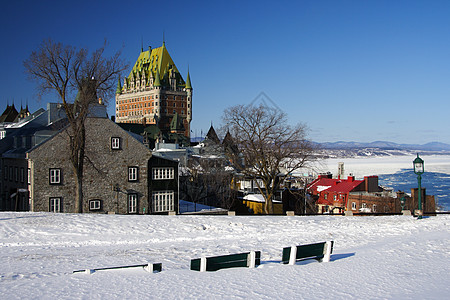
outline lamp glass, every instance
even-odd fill
[[[420,174],[424,173],[424,162],[417,154],[417,158],[413,161],[414,171],[415,172],[413,173]]]
[[[423,171],[423,163],[415,163],[414,165],[415,173],[423,173],[424,169]]]

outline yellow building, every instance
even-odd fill
[[[264,197],[260,194],[250,194],[245,196],[244,197],[243,202],[253,213],[254,214],[265,214],[264,210],[264,206],[265,202]],[[274,214],[283,214],[283,203],[280,201],[274,200],[273,203]]]

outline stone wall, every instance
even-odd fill
[[[83,212],[112,212],[122,214],[129,213],[128,196],[132,194],[138,194],[137,213],[149,212],[149,203],[147,187],[148,175],[147,171],[148,161],[152,153],[144,145],[113,122],[106,118],[87,118],[86,123],[86,157],[84,167],[83,193],[84,197],[83,206]],[[67,131],[63,130],[51,139],[31,151],[28,155],[31,174],[31,198],[33,211],[50,211],[49,202],[51,197],[62,197],[62,212],[75,212],[75,196],[76,189],[75,178],[68,154],[69,148],[68,144],[69,138]],[[62,182],[58,185],[49,184],[49,168],[60,168],[62,173]],[[134,182],[128,181],[128,167],[138,167],[138,180]],[[90,200],[101,200],[101,206],[100,210],[89,210],[89,204]],[[111,148],[111,137],[120,138],[120,147],[117,151]]]

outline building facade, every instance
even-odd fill
[[[150,208],[152,213],[157,214],[171,212],[179,213],[179,184],[178,186],[179,178],[179,162],[177,161],[164,158],[155,155],[150,158],[148,169],[150,173],[150,178],[148,187],[149,189],[149,195],[151,203]]]
[[[189,72],[189,70],[185,81],[181,75],[163,43],[161,47],[153,49],[149,47],[147,51],[142,50],[128,77],[124,78],[122,84],[119,80],[116,93],[116,123],[137,123],[147,125],[156,124],[164,135],[173,132],[176,127],[176,133],[183,133],[186,137],[190,137],[190,123],[192,119],[192,87]],[[172,126],[174,122],[180,123],[183,126]]]
[[[100,105],[95,117],[88,117],[85,124],[86,132],[86,156],[83,175],[83,212],[111,212],[123,214],[135,214],[149,212],[148,185],[148,162],[152,152],[146,147],[139,140],[122,129],[116,124],[107,118],[105,106]],[[27,152],[29,176],[30,210],[35,211],[66,212],[76,212],[75,198],[76,183],[69,157],[69,136],[65,128],[51,138]],[[97,113],[104,111],[103,115]]]
[[[61,117],[64,117],[57,104],[49,104],[47,110],[41,109],[30,115],[27,109],[22,109],[20,113],[16,113],[15,121],[1,123],[0,156],[0,210],[17,211],[29,211],[28,182],[28,164],[26,158],[26,152],[60,130],[64,123]],[[6,111],[11,111],[11,107],[8,107]],[[8,118],[2,118],[2,120],[8,120]]]
[[[378,186],[378,176],[368,176],[364,177],[364,180],[356,180],[354,176],[350,176],[346,179],[333,179],[331,174],[319,175],[319,177],[307,186],[307,192],[317,199],[318,213],[342,213],[346,210],[351,210],[349,199],[351,192],[363,192],[369,195],[377,196],[376,193],[382,193],[382,188]]]

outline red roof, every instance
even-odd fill
[[[363,180],[355,180],[353,176],[349,176],[348,179],[336,179],[319,177],[310,184],[307,189],[314,194],[317,194],[323,191],[339,193],[346,193],[350,192],[365,181]]]

